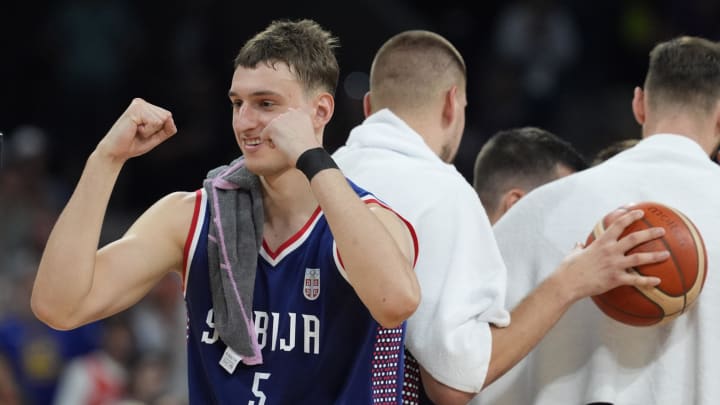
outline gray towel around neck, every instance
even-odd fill
[[[259,179],[244,166],[244,157],[239,157],[227,165],[216,168],[210,171],[203,183],[208,199],[211,219],[209,226],[208,257],[210,284],[214,312],[215,326],[223,342],[236,353],[242,357],[242,362],[247,365],[262,364],[262,355],[258,344],[252,317],[253,294],[258,255],[262,242],[264,217],[261,187]]]

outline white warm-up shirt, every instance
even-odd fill
[[[468,392],[479,392],[485,379],[491,354],[491,337],[489,322],[501,327],[509,324],[510,314],[504,307],[505,268],[493,236],[490,223],[475,191],[453,165],[444,163],[425,143],[421,136],[390,111],[386,109],[374,113],[351,132],[346,144],[334,153],[333,157],[346,176],[384,201],[415,226],[419,243],[419,254],[415,269],[421,288],[421,302],[417,310],[408,320],[406,346],[422,366],[437,380],[451,387]]]
[[[720,166],[711,161],[699,145],[688,137],[670,134],[656,134],[645,138],[638,144],[601,164],[533,190],[509,210],[495,225],[495,234],[508,270],[507,305],[514,306],[551,273],[576,242],[584,242],[597,221],[615,208],[631,202],[654,201],[679,209],[696,225],[703,237],[707,251],[708,271],[703,291],[688,312],[663,325],[646,327],[627,326],[607,317],[587,298],[575,304],[524,360],[480,394],[475,403],[500,405],[511,404],[535,405],[584,404],[591,402],[607,402],[617,405],[675,405],[679,404],[710,405],[720,404],[720,240]]]

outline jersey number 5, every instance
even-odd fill
[[[256,372],[254,375],[252,390],[253,394],[258,398],[258,401],[250,400],[247,405],[265,405],[266,396],[260,389],[259,385],[261,380],[265,380],[269,379],[271,375],[270,373]]]

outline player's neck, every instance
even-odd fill
[[[643,136],[645,137],[660,133],[667,133],[683,135],[697,142],[709,155],[713,150],[714,145],[716,144],[714,123],[707,119],[696,119],[696,117],[690,117],[679,115],[671,115],[659,120],[647,121],[643,131]]]
[[[302,173],[295,170],[291,170],[278,177],[269,180],[265,178],[261,179],[263,185],[264,227],[265,240],[273,248],[284,242],[291,237],[304,226],[318,207],[318,203],[310,188],[309,184]]]

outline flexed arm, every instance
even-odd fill
[[[396,327],[411,315],[419,305],[420,289],[412,267],[415,254],[412,236],[399,217],[387,209],[376,204],[366,205],[351,188],[342,172],[336,168],[318,171],[311,179],[310,186],[328,221],[339,251],[351,285],[374,318],[384,327]],[[265,133],[279,149],[285,153],[291,166],[295,166],[300,155],[309,150],[320,148],[319,140],[312,136],[313,131],[307,114],[298,110],[291,110],[276,117],[266,128]],[[331,159],[326,152],[320,151],[327,159]]]
[[[174,134],[176,129],[170,112],[136,98],[120,117],[90,155],[74,192],[59,217],[47,242],[35,280],[31,302],[34,313],[41,320],[58,329],[70,329],[119,311],[135,302],[171,267],[177,263],[171,238],[162,238],[160,233],[170,231],[174,226],[165,210],[156,206],[180,209],[182,198],[178,195],[164,199],[147,211],[122,239],[109,245],[98,252],[98,247],[103,221],[111,193],[122,166],[130,158],[144,154]],[[145,243],[152,237],[157,238],[154,244]]]

